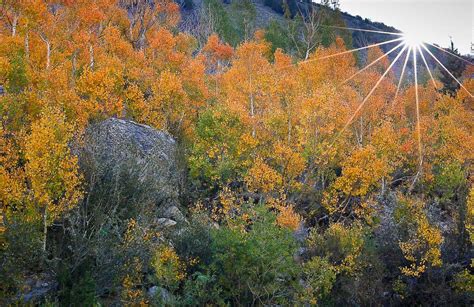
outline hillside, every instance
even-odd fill
[[[251,0],[255,10],[254,21],[254,28],[267,29],[273,20],[282,26],[281,30],[287,29],[287,20],[282,13],[273,9],[267,5],[265,0]],[[357,29],[364,29],[374,31],[401,33],[401,31],[389,25],[358,16],[354,16],[346,12],[334,12],[340,15],[343,21],[342,27]],[[396,38],[396,36],[385,34],[360,31],[344,30],[334,30],[337,35],[351,35],[350,47],[355,48],[359,48]],[[191,8],[182,8],[183,24],[189,25],[186,28],[195,28],[198,23],[200,12],[203,8],[203,0],[188,0],[192,2]],[[427,47],[445,66],[449,60],[449,56],[432,46]],[[437,62],[428,55],[426,55],[426,61],[431,70],[436,71],[435,74],[442,69]],[[367,50],[362,50],[355,53],[361,64],[365,63],[367,55]],[[386,53],[399,43],[395,42],[379,46],[385,53]],[[412,58],[410,58],[407,64],[408,68],[406,72],[410,80],[412,76],[413,67]],[[235,14],[231,12],[232,0],[222,2],[224,8],[230,15]],[[392,69],[399,75],[404,62],[400,59]],[[422,59],[418,57],[419,68],[422,74],[426,74]],[[310,4],[299,1],[300,10],[305,11]],[[321,9],[321,5],[315,3],[310,5],[317,10]],[[392,60],[396,57],[397,51],[387,56]],[[466,60],[473,60],[468,57],[465,57]]]
[[[362,64],[384,56],[383,50],[371,48],[364,57],[351,54],[349,48],[380,37],[354,35],[333,27],[351,25],[386,30],[390,28],[322,7],[318,11],[307,8],[304,18],[295,15],[296,1],[288,0],[284,17],[266,6],[281,0],[222,2],[218,0],[184,1],[181,8],[174,0],[0,0],[0,306],[473,306],[474,220],[474,68],[452,56],[446,64],[462,85],[446,74],[436,73],[432,84],[420,71],[419,83],[401,82],[386,58],[361,71]],[[331,28],[316,27],[319,16]]]

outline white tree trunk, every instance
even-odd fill
[[[29,32],[27,31],[25,35],[25,55],[26,59],[29,59]]]
[[[303,60],[307,61],[310,55],[310,50],[308,47],[305,54],[305,59]]]
[[[252,137],[255,137],[256,135],[256,131],[254,119],[255,115],[254,104],[254,99],[252,91],[250,94],[250,113],[252,120]]]
[[[18,21],[18,15],[15,15],[13,19],[12,26],[12,36],[14,37],[16,34],[17,27]]]
[[[94,50],[92,44],[89,44],[89,51],[90,61],[89,65],[92,70],[94,67],[95,62],[94,57]]]
[[[46,41],[47,53],[46,65],[46,69],[49,69],[50,67],[51,59],[50,61],[51,55],[51,43],[48,41]]]
[[[42,33],[41,32],[40,37],[46,45],[47,50],[46,59],[46,69],[49,69],[50,67],[51,48],[51,44],[50,42],[44,33]]]
[[[252,77],[251,75],[249,79],[250,91],[250,98],[250,114],[252,121],[252,137],[254,137],[255,139],[256,134],[255,121],[254,123],[255,111],[254,99],[253,90],[253,86]]]

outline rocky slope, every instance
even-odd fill
[[[346,12],[341,12],[342,18],[347,28],[364,29],[375,31],[401,33],[401,31],[393,27],[380,22],[372,21],[366,18],[359,16],[354,16]],[[286,22],[282,14],[265,5],[265,0],[252,0],[255,8],[256,14],[255,24],[257,28],[264,28],[268,26],[273,19],[282,24]],[[388,34],[359,31],[351,31],[353,48],[358,48],[378,43],[397,38],[397,36]],[[203,5],[203,0],[191,0],[193,4],[192,8],[184,9],[182,14],[183,18],[183,23],[192,24],[196,24],[199,12]],[[443,63],[446,63],[446,59],[450,56],[433,47],[428,47],[433,54]],[[425,52],[425,56],[430,69],[435,70],[437,68],[441,69],[435,60],[434,60]],[[395,42],[379,46],[386,53],[400,42]],[[403,60],[399,60],[394,67],[395,73],[400,74],[403,63]],[[406,72],[410,79],[413,65],[411,57],[407,64],[407,68]],[[367,54],[366,49],[358,52],[363,64]],[[227,0],[223,0],[224,7],[229,8],[231,1]],[[398,52],[393,52],[388,56],[392,61],[398,53]],[[424,65],[420,56],[418,62],[418,66]],[[321,6],[318,4],[313,4],[317,9]],[[307,5],[299,0],[299,5]]]

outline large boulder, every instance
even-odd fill
[[[181,174],[177,162],[177,145],[172,136],[165,132],[128,120],[110,118],[91,126],[87,129],[82,147],[79,153],[79,161],[87,180],[91,186],[98,182],[100,187],[104,187],[111,196],[138,203],[155,204],[163,209],[163,212],[177,211],[180,179]],[[171,218],[174,216],[165,216]]]
[[[177,232],[186,224],[186,220],[180,209],[179,198],[182,172],[179,163],[177,142],[167,133],[129,120],[110,118],[90,125],[87,129],[82,140],[74,147],[79,158],[79,163],[84,179],[84,200],[79,209],[71,211],[67,239],[71,247],[73,263],[89,263],[93,258],[93,269],[92,273],[97,289],[104,291],[98,295],[106,294],[116,282],[124,277],[126,265],[133,259],[139,259],[144,265],[149,263],[154,251],[168,236]],[[144,236],[148,236],[149,240],[144,240]]]

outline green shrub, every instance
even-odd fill
[[[239,41],[237,30],[233,26],[228,14],[224,7],[223,3],[219,0],[203,0],[203,6],[208,10],[207,14],[209,14],[216,22],[215,26],[215,30],[221,39],[233,45],[237,45]]]
[[[92,276],[89,271],[81,272],[80,270],[75,273],[72,273],[67,270],[62,270],[62,271],[58,278],[59,284],[59,295],[58,297],[61,305],[66,306],[75,306],[80,302],[80,306],[93,306],[97,303],[96,296],[96,285],[94,280]]]
[[[210,270],[216,278],[216,283],[222,291],[222,298],[229,303],[237,303],[245,305],[259,303],[266,305],[284,304],[290,301],[297,285],[297,279],[301,270],[292,257],[296,252],[297,245],[292,234],[289,230],[281,228],[275,224],[275,215],[261,205],[253,210],[246,211],[249,218],[241,219],[239,226],[223,227],[212,231],[212,262],[210,266]],[[247,228],[244,232],[243,227]]]
[[[271,53],[274,54],[275,50],[279,48],[288,53],[293,53],[293,50],[291,50],[291,42],[286,30],[281,24],[274,20],[272,20],[268,26],[265,32],[265,40],[271,43],[272,47]]]
[[[327,259],[319,257],[312,257],[310,260],[303,264],[303,279],[306,285],[302,289],[298,299],[303,304],[308,304],[315,305],[330,294],[332,288],[336,280],[336,270]]]
[[[196,125],[196,137],[189,156],[188,161],[191,175],[194,179],[198,179],[203,185],[208,185],[213,186],[240,179],[242,174],[245,170],[245,152],[241,152],[241,148],[239,148],[239,142],[244,131],[242,123],[234,116],[223,110],[209,110],[201,115]]]
[[[430,187],[431,194],[439,199],[440,203],[444,205],[450,203],[454,200],[456,196],[460,194],[459,192],[466,188],[467,183],[466,176],[465,172],[462,166],[458,163],[445,163],[447,164],[436,165],[433,170],[434,175],[434,179]]]
[[[16,292],[24,286],[25,278],[25,273],[29,271],[37,271],[42,261],[42,256],[41,249],[42,243],[41,238],[38,234],[38,230],[41,226],[39,220],[34,219],[34,215],[30,216],[26,210],[26,212],[18,213],[8,218],[6,225],[6,231],[0,234],[0,306],[4,298],[12,297]]]

